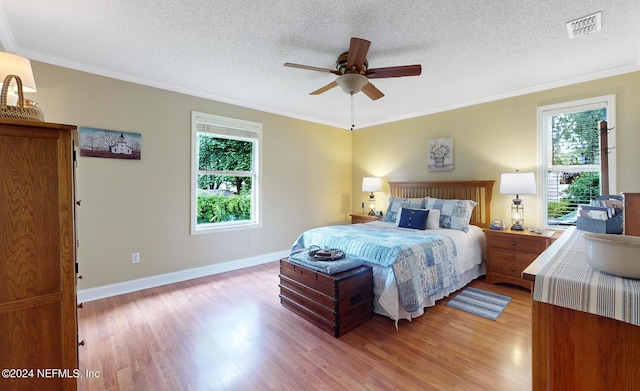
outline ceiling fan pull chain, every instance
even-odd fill
[[[351,123],[352,121],[351,129],[349,130],[354,130],[355,126],[354,111],[354,94],[355,93],[351,92]]]

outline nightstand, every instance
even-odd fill
[[[350,214],[351,218],[351,224],[363,223],[375,221],[380,219],[383,216],[378,216],[359,213],[353,213],[355,214]]]
[[[536,259],[556,238],[560,236],[561,232],[550,230],[544,232],[553,232],[553,236],[548,236],[544,234],[539,234],[528,231],[497,230],[485,229],[486,243],[486,281],[491,284],[500,283],[508,283],[518,285],[530,290],[532,289],[531,282],[523,279],[521,275],[524,269]]]

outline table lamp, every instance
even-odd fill
[[[514,173],[502,173],[500,183],[500,194],[515,194],[511,208],[511,219],[512,223],[511,230],[524,231],[524,206],[519,196],[525,194],[536,194],[536,188],[534,174],[533,172],[521,173],[517,171]]]
[[[36,92],[36,86],[30,62],[29,60],[23,57],[4,52],[0,52],[0,89],[7,75],[16,75],[21,79],[23,87],[23,92]],[[16,88],[17,88],[15,79],[11,79],[11,86],[8,91],[7,98],[7,106],[18,106],[18,96]]]
[[[382,182],[381,178],[377,177],[363,177],[362,186],[362,192],[370,192],[368,200],[368,205],[369,209],[368,215],[375,215],[376,202],[374,192],[381,191],[382,189]]]

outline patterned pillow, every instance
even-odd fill
[[[439,199],[427,197],[426,202],[426,209],[438,209],[441,211],[440,220],[440,228],[446,228],[460,230],[464,232],[468,232],[468,227],[472,211],[477,204],[477,202],[470,200],[459,200],[455,199],[449,200]]]
[[[424,209],[424,198],[408,198],[390,197],[388,203],[388,207],[386,213],[380,221],[387,222],[391,222],[395,223],[399,212],[402,207],[408,208],[419,209]]]

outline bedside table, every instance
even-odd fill
[[[508,283],[518,285],[530,290],[532,289],[532,285],[530,281],[524,280],[521,275],[524,269],[536,259],[556,238],[560,236],[561,232],[555,231],[553,236],[547,236],[526,231],[498,230],[485,229],[484,231],[486,238],[486,281],[491,284],[500,283]]]
[[[355,214],[350,214],[351,218],[351,224],[364,223],[378,220],[383,217],[382,216],[378,216],[359,213],[353,213]]]

